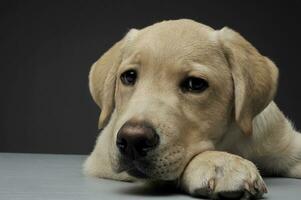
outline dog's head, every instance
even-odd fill
[[[170,180],[179,176],[191,158],[202,151],[214,148],[216,144],[220,142],[230,126],[234,124],[247,136],[252,134],[252,120],[259,113],[271,102],[276,90],[278,71],[274,64],[267,58],[261,55],[253,46],[237,33],[228,28],[216,30],[191,20],[177,20],[158,23],[140,30],[132,29],[122,40],[117,43],[92,66],[90,74],[90,90],[94,100],[101,109],[99,127],[110,127],[112,134],[110,154],[113,167],[116,171],[126,170],[130,174],[137,177]]]

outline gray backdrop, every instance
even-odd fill
[[[0,151],[5,152],[75,153],[86,154],[92,149],[97,133],[98,109],[89,96],[87,78],[90,65],[107,49],[118,40],[131,28],[140,28],[165,19],[190,18],[204,23],[216,28],[221,28],[226,25],[240,32],[263,53],[274,60],[280,69],[280,85],[276,101],[285,114],[294,121],[297,128],[301,128],[300,63],[300,3],[293,1],[282,3],[275,1],[251,1],[247,2],[235,1],[179,1],[160,2],[156,1],[88,1],[84,0],[70,1],[11,1],[1,1],[0,6],[0,130]]]

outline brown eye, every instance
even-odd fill
[[[203,79],[194,77],[188,77],[182,82],[180,86],[183,92],[189,92],[198,93],[202,92],[209,87],[208,82]]]
[[[123,72],[120,77],[121,80],[124,85],[134,85],[136,81],[137,77],[137,74],[135,70],[128,70],[124,72]]]

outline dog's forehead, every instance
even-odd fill
[[[178,41],[180,41],[190,39],[196,37],[202,39],[203,36],[206,40],[211,33],[215,31],[215,30],[210,27],[200,23],[191,20],[187,20],[185,19],[183,20],[175,20],[165,21],[158,23],[152,25],[145,28],[140,31],[141,35],[145,38],[147,38],[150,40],[154,39],[155,40],[159,40],[163,39],[168,41],[178,39],[183,39]]]
[[[154,65],[158,65],[175,62],[180,60],[185,61],[191,60],[196,62],[200,61],[204,64],[208,63],[212,63],[216,56],[221,52],[213,29],[209,27],[191,20],[175,20],[173,21],[167,21],[155,24],[140,30],[138,35],[133,42],[132,51],[135,54],[139,55],[138,57],[146,62],[155,62]]]

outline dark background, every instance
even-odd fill
[[[95,1],[80,0],[76,1],[0,1],[0,8],[0,151],[5,152],[73,153],[86,154],[92,150],[97,134],[97,124],[99,111],[89,95],[87,78],[90,66],[98,57],[131,28],[141,28],[165,19],[191,18],[218,29],[226,25],[236,30],[242,34],[264,54],[274,60],[280,69],[280,83],[276,101],[287,116],[294,121],[297,128],[301,128],[300,63],[300,4],[295,1],[280,3],[276,1],[201,1],[183,1],[179,3],[175,1],[162,2],[148,1]]]

